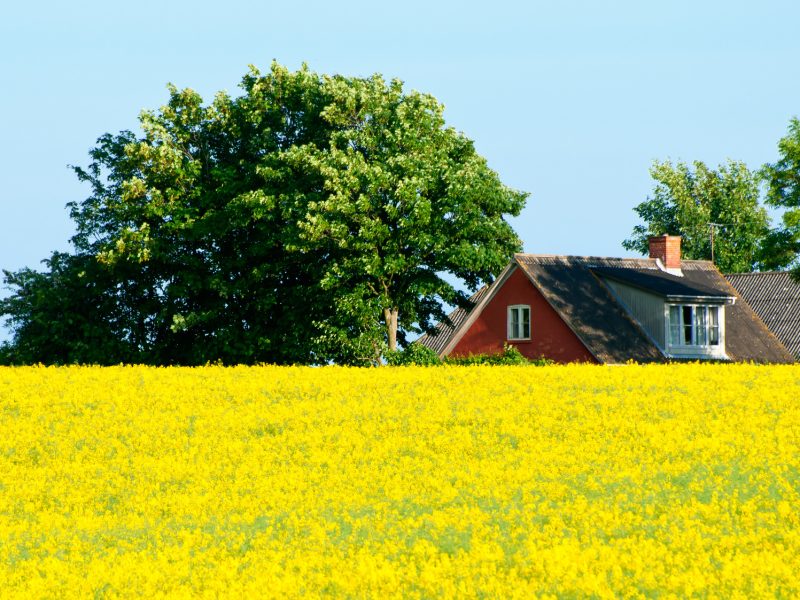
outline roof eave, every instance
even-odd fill
[[[690,295],[681,295],[667,294],[669,295],[662,296],[669,302],[706,304],[727,305],[734,305],[736,298],[732,296],[712,296]]]
[[[732,304],[736,301],[734,296],[726,295],[692,294],[666,294],[662,291],[655,290],[638,282],[632,281],[628,279],[611,274],[606,271],[598,272],[594,269],[590,269],[602,279],[608,279],[653,295],[661,297],[668,301],[675,302],[691,302],[709,304]]]

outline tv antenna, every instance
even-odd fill
[[[711,222],[707,223],[710,229],[710,235],[711,257],[711,261],[714,265],[714,248],[715,232],[715,228],[721,228],[729,224],[726,223],[716,223]]]

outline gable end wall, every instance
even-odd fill
[[[450,354],[454,356],[464,356],[483,353],[492,354],[502,352],[507,333],[507,309],[509,305],[526,304],[531,306],[531,340],[507,342],[517,347],[524,356],[533,359],[544,357],[560,363],[579,362],[597,362],[573,331],[569,328],[527,277],[521,269],[516,269],[502,286],[464,334]]]

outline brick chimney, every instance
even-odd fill
[[[649,238],[649,257],[652,259],[659,259],[666,270],[681,270],[681,236],[671,236],[665,235]]]

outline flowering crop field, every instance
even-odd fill
[[[317,596],[433,598],[438,597],[797,597],[800,593],[800,366],[681,365],[675,366],[458,367],[353,369],[345,368],[0,368],[0,597],[272,597]]]

